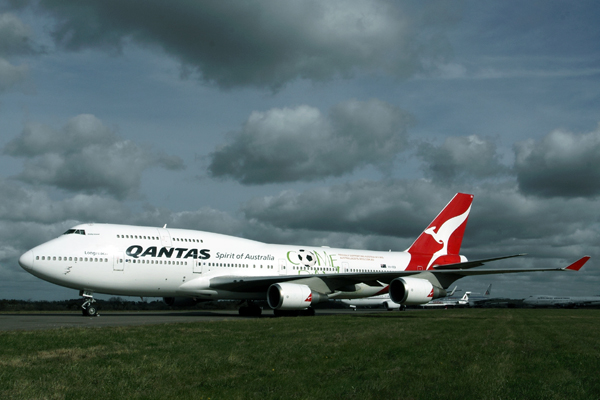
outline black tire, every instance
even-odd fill
[[[87,306],[86,312],[87,316],[88,316],[92,317],[97,316],[97,308],[93,305],[91,304]]]

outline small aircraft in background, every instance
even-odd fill
[[[387,311],[395,310],[399,310],[403,311],[406,307],[401,304],[393,302],[390,297],[388,293],[366,298],[354,299],[342,299],[341,301],[346,304],[351,308],[355,310],[359,307],[374,307],[383,306]],[[451,293],[446,297],[434,300],[422,306],[424,306],[433,302],[437,302],[452,301],[456,302],[457,299],[450,300],[450,297],[454,295],[454,294],[457,289],[456,285]]]
[[[492,284],[489,285],[483,295],[479,293],[466,292],[462,299],[460,299],[459,304],[465,306],[474,306],[479,303],[484,302],[490,300],[490,297]]]
[[[539,295],[535,295],[524,299],[522,304],[532,307],[570,307],[600,305],[600,296],[580,297],[582,296],[559,296]]]

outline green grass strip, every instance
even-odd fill
[[[225,321],[131,327],[97,328],[70,328],[42,331],[0,332],[0,399],[375,399],[425,399],[440,398],[461,399],[599,399],[600,392],[600,310],[455,309],[451,310],[395,312],[314,317],[245,319],[240,317]]]

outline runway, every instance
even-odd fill
[[[96,317],[85,317],[79,312],[24,313],[10,313],[0,314],[0,331],[14,331],[21,330],[26,331],[76,327],[85,328],[96,328],[117,326],[153,325],[162,324],[215,321],[249,319],[257,317],[240,317],[237,310],[203,311],[133,312],[111,312],[101,313]],[[317,310],[316,317],[321,316],[339,314],[360,314],[378,312],[385,312],[381,310],[362,310],[356,311],[339,309],[331,310]],[[262,318],[273,318],[272,310],[263,310]]]

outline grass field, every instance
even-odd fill
[[[297,318],[267,318],[150,326],[92,329],[70,328],[42,331],[0,332],[0,399],[265,399],[496,399],[600,399],[600,310],[457,309],[453,310],[396,312]]]

